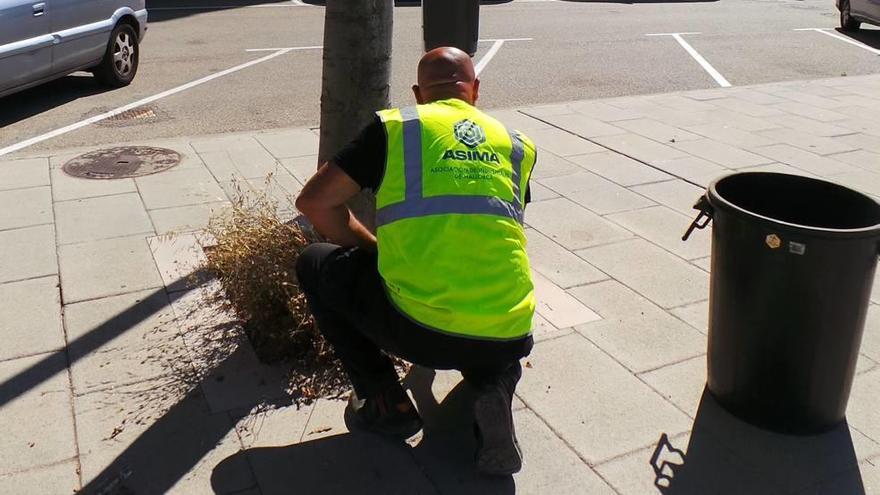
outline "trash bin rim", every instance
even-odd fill
[[[833,181],[777,172],[736,172],[717,178],[709,184],[707,196],[712,207],[725,209],[778,226],[827,237],[858,237],[876,235],[880,235],[880,223],[869,226],[852,229],[839,229],[798,224],[784,221],[756,213],[736,205],[725,198],[717,191],[717,186],[720,182],[735,176],[750,175],[768,175],[795,177],[808,181],[821,182],[845,189],[854,194],[861,196],[874,203],[880,208],[880,203],[863,193]]]

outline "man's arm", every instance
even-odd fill
[[[333,162],[325,162],[318,171],[306,184],[296,200],[296,208],[308,218],[317,231],[333,242],[343,246],[357,246],[371,250],[376,250],[376,239],[370,231],[360,223],[345,204],[361,190],[361,186]]]

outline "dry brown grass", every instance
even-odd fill
[[[319,332],[296,280],[295,271],[296,260],[306,246],[317,239],[294,222],[285,222],[276,202],[264,192],[255,195],[239,194],[231,209],[211,219],[207,232],[215,238],[217,244],[206,251],[207,269],[217,277],[222,288],[222,306],[244,323],[244,329],[260,359],[265,362],[285,362],[292,366],[291,390],[295,399],[310,399],[326,396],[337,396],[345,389],[347,381],[328,344]]]

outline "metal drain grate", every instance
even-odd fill
[[[165,114],[155,106],[146,105],[148,106],[142,106],[125,111],[102,120],[95,124],[107,127],[114,127],[152,123],[166,120]]]
[[[120,147],[94,151],[76,157],[64,164],[62,168],[64,172],[70,176],[89,179],[115,179],[136,177],[158,173],[171,168],[179,164],[181,159],[180,154],[170,149],[142,146],[140,147]]]

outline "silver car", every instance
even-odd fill
[[[863,22],[876,25],[880,25],[880,0],[836,0],[836,5],[840,13],[840,24],[843,31],[854,31],[858,30]]]
[[[144,0],[0,0],[0,97],[58,78],[79,70],[90,70],[101,82],[114,87],[125,86],[132,81],[137,71],[139,58],[139,42],[143,39],[147,26],[147,12]]]

